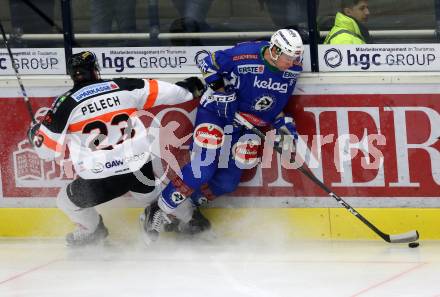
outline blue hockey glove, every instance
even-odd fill
[[[230,123],[234,120],[235,114],[238,108],[238,103],[236,99],[236,95],[235,92],[225,92],[227,93],[220,92],[216,92],[209,89],[202,97],[200,104],[207,109],[212,111],[218,114],[218,116],[224,118]]]
[[[298,135],[295,122],[294,121],[292,117],[279,117],[281,118],[277,118],[273,124],[273,125],[276,129],[278,135],[291,135],[294,139],[296,142],[298,139]]]

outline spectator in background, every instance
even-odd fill
[[[325,39],[324,44],[358,44],[373,43],[366,25],[367,20],[370,13],[368,7],[368,0],[341,0],[341,12],[337,12],[334,25],[330,32]]]
[[[170,33],[191,32],[203,32],[210,31],[210,27],[206,22],[206,18],[211,5],[214,0],[173,0],[173,3],[179,13],[180,17],[173,22],[170,27]],[[192,46],[201,45],[201,41],[198,39],[192,39],[190,40],[174,40],[173,43],[175,45],[186,45]]]
[[[280,0],[276,1],[270,0],[259,0],[260,5],[266,5],[271,17],[272,21],[276,27],[280,27],[282,28],[291,26],[295,26],[298,28],[307,28],[307,0]]]
[[[279,0],[275,1],[267,0],[258,0],[262,9],[264,9],[265,4],[267,8],[273,23],[277,27],[292,29],[296,30],[301,36],[304,44],[309,44],[308,14],[308,7],[307,0]],[[319,0],[317,0],[316,6],[319,6]]]
[[[46,34],[55,33],[59,29],[54,22],[54,0],[41,0],[37,1],[33,0],[10,0],[11,28],[12,26],[10,44],[14,47],[21,47],[34,46],[38,47],[43,45],[47,45],[47,41],[41,42],[38,41],[34,42],[26,42],[21,39],[21,34]]]
[[[117,32],[128,33],[136,32],[136,0],[91,0],[91,22],[90,33],[112,33],[113,20],[116,22]]]

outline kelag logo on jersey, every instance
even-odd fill
[[[113,82],[105,82],[103,83],[95,84],[82,88],[70,96],[74,99],[74,100],[78,102],[90,97],[96,95],[114,90],[119,89],[119,87]]]
[[[255,77],[253,86],[260,89],[265,89],[269,90],[278,91],[281,93],[287,93],[288,86],[288,82],[283,84],[279,82],[273,82],[271,77],[268,81],[264,80],[258,80],[258,77]]]
[[[239,75],[240,74],[245,74],[249,73],[254,74],[260,74],[264,72],[264,65],[252,64],[248,64],[250,65],[241,65],[237,67]]]

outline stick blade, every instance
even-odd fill
[[[419,233],[415,230],[413,230],[408,232],[400,234],[390,235],[390,243],[407,243],[415,241],[419,239]]]

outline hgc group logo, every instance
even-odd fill
[[[411,46],[405,45],[382,44],[380,45],[323,45],[318,48],[321,70],[328,71],[438,71],[440,68],[440,59],[436,58],[439,56],[440,46],[432,45]]]
[[[343,60],[342,54],[340,50],[335,48],[331,48],[327,50],[326,49],[324,56],[324,60],[327,66],[331,68],[335,68],[341,65]]]

